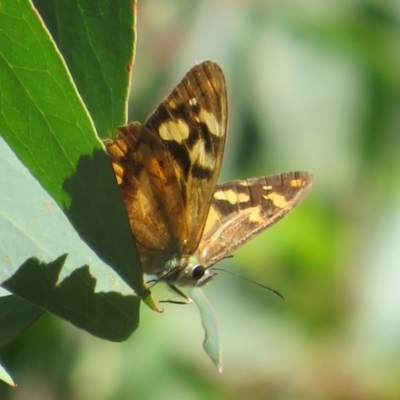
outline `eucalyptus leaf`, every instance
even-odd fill
[[[16,385],[13,380],[4,367],[0,364],[0,379],[11,386],[15,387]]]
[[[203,347],[205,351],[217,368],[219,372],[222,372],[222,357],[219,339],[217,324],[210,305],[202,289],[198,287],[189,288],[188,290],[189,295],[196,305],[199,311],[205,335],[203,343]]]

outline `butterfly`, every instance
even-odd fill
[[[193,67],[147,119],[143,125],[135,122],[117,129],[115,140],[104,140],[105,146],[110,157],[116,178],[128,216],[132,233],[137,247],[144,272],[157,277],[157,281],[163,281],[183,297],[188,298],[179,288],[199,287],[211,281],[215,275],[212,268],[218,261],[227,257],[236,249],[289,213],[305,197],[314,180],[311,174],[299,171],[217,184],[223,157],[227,131],[227,91],[224,75],[220,67],[212,61],[206,61]]]

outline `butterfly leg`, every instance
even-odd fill
[[[160,303],[164,303],[179,304],[183,305],[192,303],[192,299],[190,298],[186,295],[179,289],[175,286],[171,284],[168,284],[169,287],[177,294],[185,299],[185,301],[173,300],[164,300],[160,301]]]

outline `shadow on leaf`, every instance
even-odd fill
[[[3,282],[2,286],[13,293],[69,321],[79,327],[98,337],[112,341],[122,341],[128,338],[137,327],[139,322],[139,307],[140,299],[134,295],[125,295],[115,292],[101,292],[95,293],[96,280],[90,273],[88,265],[78,268],[58,284],[59,274],[68,255],[64,255],[47,264],[42,262],[35,258],[28,259],[11,278]]]
[[[42,308],[36,306],[18,296],[11,295],[0,297],[0,324],[1,328],[0,333],[0,350],[15,339],[20,335],[40,317],[44,314],[45,310]]]
[[[91,156],[81,156],[75,174],[64,181],[63,188],[71,198],[71,204],[65,211],[67,216],[81,237],[96,253],[105,263],[111,266],[140,297],[143,290],[142,283],[142,273],[127,219],[126,213],[123,207],[108,158],[104,151],[96,148]]]
[[[145,285],[142,271],[127,217],[118,189],[108,156],[102,149],[94,149],[92,156],[81,156],[75,174],[64,182],[63,188],[71,196],[71,203],[65,213],[81,237],[96,253],[104,262],[112,267],[117,273],[137,294],[142,300],[154,310],[158,310],[154,300]]]

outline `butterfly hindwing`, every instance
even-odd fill
[[[171,165],[172,161],[169,153],[165,151],[163,144],[158,135],[138,123],[133,123],[127,126],[118,128],[116,134],[117,138],[115,142],[109,140],[104,142],[111,159],[128,216],[132,232],[139,247],[139,250],[148,251],[152,254],[152,258],[156,258],[157,254],[165,260],[170,252],[176,252],[180,250],[179,237],[187,235],[187,229],[184,219],[182,197],[175,194],[180,192],[180,186],[177,180],[174,170]],[[142,265],[144,269],[150,273],[151,266]],[[155,267],[159,264],[153,259],[152,263]]]
[[[228,256],[236,249],[260,232],[275,223],[291,211],[307,193],[313,182],[312,176],[306,172],[291,172],[264,177],[245,180],[232,181],[217,186],[214,193],[212,202],[198,252],[207,267],[214,265],[219,260]]]

